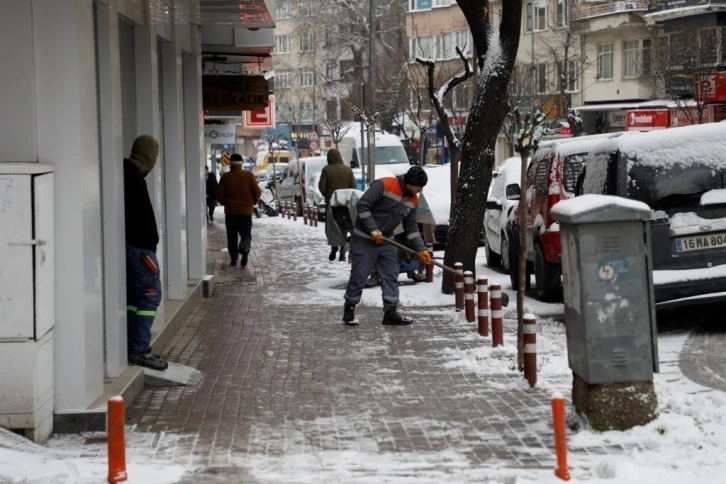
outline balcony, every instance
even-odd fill
[[[606,0],[597,3],[591,2],[585,3],[581,3],[572,7],[572,20],[576,22],[596,17],[625,13],[631,13],[639,11],[647,12],[650,1],[646,0],[627,0],[607,1]]]
[[[716,12],[722,12],[726,11],[726,0],[652,0],[648,10],[648,20],[652,22],[665,20],[687,16],[704,14]]]

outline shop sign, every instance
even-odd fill
[[[627,130],[644,131],[669,128],[670,123],[670,111],[667,109],[656,109],[654,110],[635,110],[627,112]]]
[[[219,145],[234,144],[236,135],[236,126],[233,124],[223,124],[219,125],[204,125],[204,131],[205,143],[212,145]]]
[[[262,76],[213,75],[202,75],[203,93],[203,106],[205,110],[239,111],[246,110],[260,110],[268,107],[268,96],[269,92],[268,81]]]
[[[626,127],[627,121],[627,115],[626,111],[623,110],[619,111],[612,111],[610,114],[610,120],[609,127]]]
[[[696,75],[694,81],[695,99],[700,102],[708,103],[713,102],[726,102],[726,72],[718,72],[714,73],[704,73]]]
[[[726,104],[713,104],[708,106],[709,110],[709,116],[710,122],[720,122],[726,120]]]
[[[274,96],[270,95],[266,107],[260,110],[247,111],[244,113],[243,124],[246,128],[258,129],[267,128],[275,128],[275,107]]]

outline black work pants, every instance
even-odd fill
[[[212,222],[214,213],[217,203],[216,199],[212,198],[207,198],[208,218],[210,222],[211,220]]]
[[[252,215],[230,214],[225,214],[225,221],[229,253],[232,260],[236,261],[240,252],[247,253],[250,251],[252,238],[251,234],[252,222]]]

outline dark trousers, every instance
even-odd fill
[[[213,220],[213,216],[217,203],[216,199],[212,198],[207,198],[208,217],[210,221]]]
[[[162,295],[159,270],[159,265],[155,252],[126,245],[127,307],[127,326],[128,348],[129,353],[144,353],[148,351],[151,341],[151,330]]]
[[[384,310],[395,309],[399,301],[399,289],[398,285],[399,267],[398,255],[395,247],[388,244],[376,244],[371,240],[363,238],[354,234],[351,239],[352,266],[346,292],[344,297],[346,305],[355,306],[359,303],[367,280],[372,270],[376,268],[380,277]]]
[[[252,238],[251,234],[252,222],[252,215],[230,214],[225,214],[225,221],[227,236],[228,248],[231,259],[236,261],[240,252],[247,253],[250,251]]]

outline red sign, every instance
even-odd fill
[[[710,113],[710,122],[720,122],[726,119],[726,104],[714,104],[708,106]]]
[[[666,109],[657,109],[653,110],[640,110],[628,111],[626,117],[626,130],[642,131],[646,131],[658,129],[664,129],[670,127],[670,110]]]
[[[266,128],[275,128],[275,109],[274,96],[270,95],[268,105],[264,110],[249,111],[245,111],[244,122],[244,127],[257,129]]]
[[[726,102],[726,72],[718,72],[714,73],[704,73],[695,75],[694,83],[695,99],[700,102],[710,103],[711,102]]]
[[[570,128],[568,127],[563,127],[562,129],[561,127],[559,134],[562,135],[571,135],[572,133]]]
[[[468,115],[465,115],[461,116],[449,116],[448,119],[450,125],[453,126],[465,126],[467,122]]]

